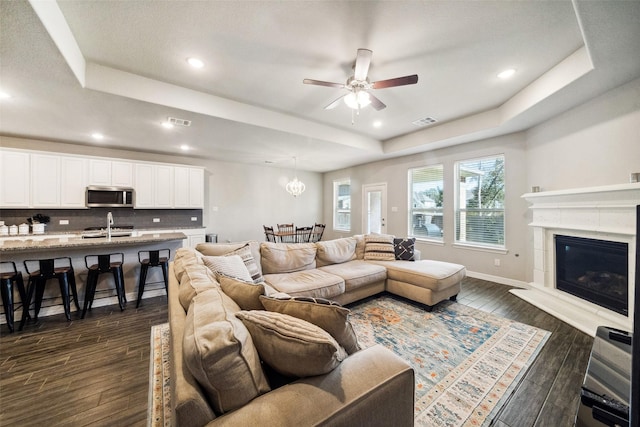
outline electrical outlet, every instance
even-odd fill
[[[197,217],[191,217],[191,221],[197,221]]]
[[[502,264],[500,264],[500,260],[501,259],[498,258],[494,259],[494,266],[498,267]]]
[[[159,223],[160,222],[160,218],[153,218],[153,222],[155,223]]]
[[[61,219],[60,221],[59,219],[59,225],[69,225],[69,220],[65,219]]]

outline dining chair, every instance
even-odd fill
[[[280,242],[285,243],[295,243],[296,239],[294,226],[293,222],[289,224],[277,224],[278,231],[280,240]]]
[[[311,227],[296,227],[295,235],[296,239],[295,238],[296,243],[308,243],[310,240],[310,236],[313,228]]]
[[[313,242],[317,242],[321,240],[326,224],[322,224],[316,223],[315,224],[312,231],[310,241]]]
[[[266,241],[269,242],[275,243],[276,241],[276,237],[274,233],[274,230],[272,226],[263,226],[265,234]]]

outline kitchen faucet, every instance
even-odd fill
[[[108,212],[107,217],[107,233],[108,241],[111,241],[111,227],[114,223],[112,212]]]

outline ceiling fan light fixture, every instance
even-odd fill
[[[343,98],[346,105],[350,108],[355,110],[363,108],[367,106],[371,103],[371,100],[368,92],[364,91],[358,91],[356,92],[352,92],[348,94]]]

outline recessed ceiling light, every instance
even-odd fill
[[[516,70],[512,68],[511,69],[507,69],[501,72],[497,75],[498,78],[503,79],[507,79],[511,77],[515,74]]]
[[[382,122],[378,120],[379,121],[375,121],[372,123],[373,127],[378,128],[380,128],[382,126]]]
[[[102,140],[104,139],[104,135],[100,133],[96,132],[95,132],[90,136],[96,140]]]
[[[184,144],[183,143],[180,147],[181,150],[186,151],[190,150],[190,147],[188,145]]]
[[[162,125],[164,128],[169,129],[173,128],[174,126],[171,122],[167,121],[163,122],[162,122],[161,126]]]
[[[11,98],[11,95],[9,93],[2,91],[0,91],[0,99],[7,99]]]
[[[204,65],[203,61],[197,58],[191,57],[189,58],[187,58],[187,60],[188,64],[195,68],[199,69],[204,67]]]

